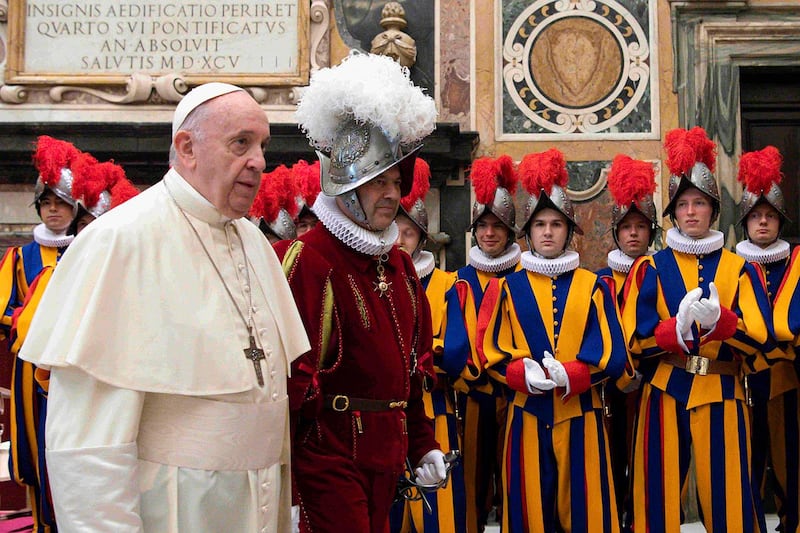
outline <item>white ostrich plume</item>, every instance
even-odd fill
[[[359,122],[379,126],[390,140],[399,140],[404,147],[414,146],[434,130],[437,115],[434,100],[411,82],[408,69],[386,56],[353,52],[338,65],[315,72],[297,107],[296,116],[298,123],[315,148],[329,152],[340,124],[350,116]]]

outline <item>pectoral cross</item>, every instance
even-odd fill
[[[265,359],[264,351],[256,345],[254,337],[251,332],[249,336],[249,346],[244,349],[245,357],[253,362],[253,363],[259,386],[264,387],[264,381],[260,361]]]

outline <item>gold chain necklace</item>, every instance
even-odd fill
[[[264,380],[260,361],[265,359],[264,351],[256,345],[253,332],[252,303],[252,287],[250,282],[249,265],[243,240],[238,234],[245,264],[246,283],[249,290],[246,291],[248,299],[248,316],[247,320],[238,305],[220,270],[215,263],[197,230],[181,207],[180,207],[165,181],[164,186],[173,202],[193,232],[214,269],[241,319],[248,331],[249,341],[249,346],[243,350],[245,357],[253,362],[254,368],[259,386],[264,387]]]

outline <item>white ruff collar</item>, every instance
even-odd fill
[[[716,230],[710,230],[710,235],[704,238],[696,239],[684,235],[676,228],[671,228],[667,231],[666,238],[666,244],[672,249],[679,252],[694,255],[706,254],[717,251],[723,247],[724,243],[724,234]]]
[[[46,227],[44,223],[41,223],[33,228],[33,237],[35,242],[44,247],[59,248],[67,247],[75,237],[73,235],[59,234],[54,233]]]
[[[527,251],[521,255],[521,261],[523,268],[531,272],[545,275],[549,277],[560,275],[574,270],[578,268],[580,263],[580,258],[578,253],[570,250],[565,252],[557,258],[549,259],[535,255],[529,251]]]
[[[507,270],[514,266],[519,262],[521,254],[521,249],[517,243],[513,243],[503,253],[496,257],[491,257],[487,255],[477,246],[473,246],[469,252],[469,265],[480,271],[495,273]]]
[[[754,262],[760,264],[770,264],[785,259],[790,255],[791,249],[790,244],[783,240],[779,239],[765,248],[762,248],[754,244],[749,240],[739,242],[736,247],[736,254],[750,262]]]
[[[432,252],[425,250],[421,250],[414,259],[414,264],[416,272],[419,278],[422,279],[433,271],[435,267],[435,258]]]
[[[375,256],[387,253],[392,249],[399,235],[399,229],[394,221],[387,229],[380,232],[370,231],[360,226],[346,216],[341,210],[336,202],[336,198],[327,196],[323,194],[319,194],[312,209],[322,223],[335,237],[354,250],[367,255]]]
[[[614,249],[607,254],[607,264],[613,271],[627,274],[635,261],[635,259],[626,254],[619,249]],[[646,255],[650,255],[652,254],[648,251]]]

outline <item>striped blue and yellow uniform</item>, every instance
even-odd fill
[[[434,366],[437,376],[437,382],[434,388],[423,393],[423,400],[426,414],[433,419],[435,437],[443,452],[461,449],[461,445],[456,412],[454,390],[448,376],[441,368],[441,355],[444,343],[443,336],[446,325],[445,312],[445,294],[455,283],[455,273],[449,273],[436,268],[431,273],[420,280],[427,296],[431,309]],[[423,501],[407,501],[396,506],[392,513],[390,530],[394,533],[464,533],[466,529],[466,500],[463,467],[460,463],[451,470],[451,477],[446,487],[425,495],[433,511],[429,514],[424,508]]]
[[[502,447],[501,440],[507,406],[505,396],[483,375],[482,366],[476,344],[478,311],[483,300],[484,292],[490,280],[503,277],[522,268],[518,264],[510,269],[496,273],[481,271],[468,264],[456,272],[457,279],[454,285],[446,294],[446,323],[441,367],[451,379],[458,394],[459,413],[462,418],[461,430],[462,454],[467,502],[467,533],[476,533],[482,529],[493,506],[499,503],[500,483],[499,464]]]
[[[641,257],[633,266],[624,290],[623,326],[631,352],[644,376],[634,451],[634,528],[670,532],[679,530],[682,515],[681,499],[687,488],[690,459],[695,460],[697,488],[704,525],[708,531],[759,531],[761,520],[750,478],[750,422],[744,400],[744,391],[739,375],[712,373],[705,375],[691,373],[666,361],[670,353],[684,355],[678,344],[674,318],[682,298],[691,288],[702,287],[704,297],[709,297],[709,284],[713,281],[718,290],[722,314],[712,332],[699,331],[696,323],[692,328],[694,341],[687,341],[690,355],[731,363],[732,368],[745,357],[752,366],[763,353],[773,357],[777,354],[764,317],[769,313],[769,303],[752,266],[728,250],[721,249],[705,254],[687,254],[668,248],[650,257]]]
[[[37,242],[32,242],[23,246],[9,248],[0,263],[0,308],[4,309],[0,320],[0,339],[7,337],[11,327],[13,311],[21,306],[28,291],[29,286],[45,266],[55,266],[63,251],[57,248],[41,246]]]
[[[630,476],[631,468],[632,437],[634,433],[635,415],[640,395],[640,389],[629,392],[623,392],[630,384],[634,375],[633,362],[629,361],[630,366],[616,383],[608,381],[604,384],[605,420],[609,443],[616,496],[621,529],[626,530],[632,521],[631,484],[632,480]],[[618,318],[621,324],[621,309],[625,301],[621,298],[627,277],[627,272],[622,272],[606,267],[596,272],[598,278],[606,284],[610,293],[614,296],[617,307]]]
[[[41,533],[56,531],[56,526],[44,461],[44,427],[46,402],[34,378],[37,367],[15,356],[24,339],[17,329],[11,330],[15,322],[21,317],[29,321],[47,282],[41,283],[38,276],[56,265],[64,249],[42,246],[34,241],[21,247],[9,249],[0,264],[0,303],[4,308],[1,331],[9,336],[9,344],[15,357],[12,373],[10,410],[11,440],[9,468],[12,479],[27,487],[34,523],[34,531]],[[28,311],[21,315],[26,307]]]
[[[786,354],[786,359],[777,362],[769,369],[767,382],[762,384],[758,373],[752,376],[750,387],[754,394],[755,410],[767,397],[766,429],[761,429],[763,423],[756,418],[760,414],[754,413],[754,436],[758,423],[760,431],[768,432],[770,461],[778,485],[775,491],[779,516],[783,531],[800,531],[800,391],[798,384],[800,369],[796,356],[797,347],[800,342],[800,319],[800,248],[795,248],[789,259],[779,264],[765,265],[762,269],[769,296],[773,304],[773,323],[779,344]],[[762,456],[757,456],[756,441],[754,437],[754,472]]]
[[[629,361],[613,298],[604,284],[592,272],[580,268],[554,277],[526,271],[519,272],[489,284],[481,312],[482,351],[487,374],[504,388],[510,400],[504,439],[503,468],[504,507],[502,529],[507,532],[534,532],[569,531],[604,532],[619,530],[608,444],[605,433],[598,385],[607,379],[615,380],[622,376]],[[541,363],[546,350],[568,368],[572,390],[567,398],[562,388],[532,396],[525,386],[523,360],[530,357]],[[570,369],[579,369],[584,378],[576,379]]]
[[[800,247],[795,247],[791,255],[785,274],[774,298],[773,320],[776,337],[779,342],[788,343],[795,347],[800,346]]]

